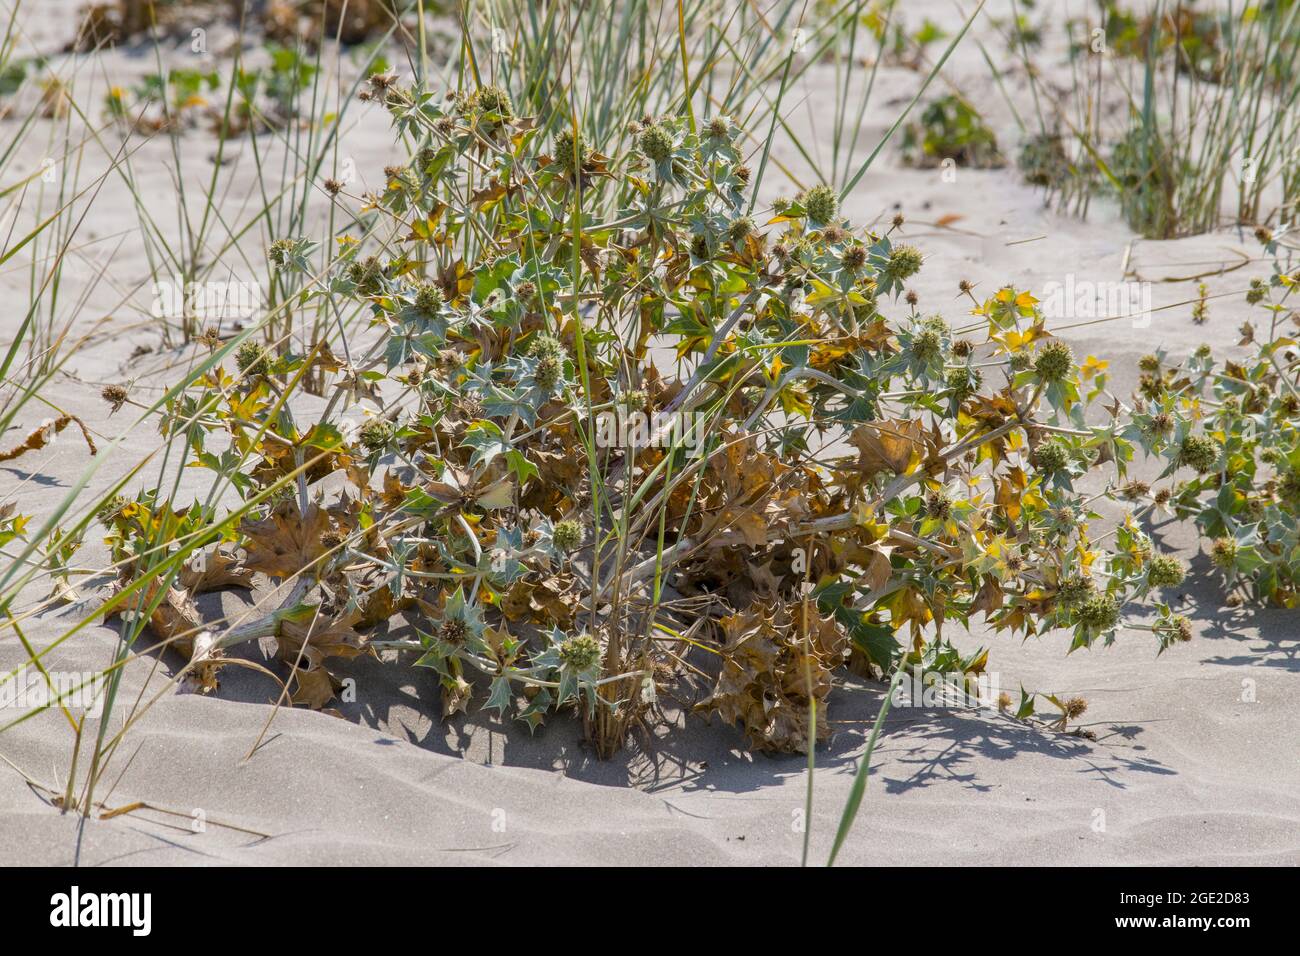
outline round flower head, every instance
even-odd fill
[[[508,119],[513,115],[513,108],[510,96],[501,86],[491,85],[477,89],[473,97],[473,105],[482,112],[493,113]]]
[[[950,327],[944,318],[941,315],[935,314],[923,319],[922,324],[925,328],[934,330],[942,335],[947,335],[950,331]]]
[[[288,239],[278,239],[273,242],[268,251],[268,259],[278,268],[284,268],[288,263],[293,251],[294,243]]]
[[[1150,486],[1145,482],[1138,480],[1131,480],[1124,485],[1120,490],[1120,496],[1127,500],[1134,501],[1139,500],[1147,496],[1150,491]]]
[[[576,671],[587,671],[600,663],[601,651],[598,641],[593,637],[586,633],[566,639],[559,645],[559,655],[563,665]]]
[[[774,213],[780,217],[788,213],[794,202],[787,197],[779,197],[773,200],[772,207]]]
[[[950,495],[942,488],[929,494],[925,500],[925,512],[927,517],[945,521],[950,515],[952,502]]]
[[[1069,464],[1069,451],[1063,443],[1055,440],[1044,442],[1037,447],[1033,453],[1033,460],[1038,469],[1045,473],[1053,473],[1063,469]]]
[[[423,315],[428,316],[436,315],[440,310],[443,304],[443,297],[441,291],[435,284],[428,282],[421,282],[414,289],[413,302],[416,310]]]
[[[946,377],[946,386],[959,399],[964,399],[977,392],[983,384],[982,372],[978,369],[967,366],[963,366],[949,370]]]
[[[383,276],[383,268],[377,256],[369,256],[362,260],[349,263],[346,272],[347,278],[354,283],[360,293],[364,295],[376,294],[380,288],[380,281]]]
[[[575,519],[564,519],[556,524],[553,531],[553,541],[557,549],[563,552],[570,552],[580,546],[584,536],[582,525]]]
[[[393,437],[394,433],[392,424],[380,419],[371,419],[364,424],[358,434],[359,441],[366,449],[373,452],[386,447]]]
[[[1063,506],[1054,510],[1052,517],[1053,523],[1062,533],[1067,533],[1073,530],[1078,524],[1078,519],[1074,512],[1068,507]]]
[[[459,647],[465,643],[469,635],[469,628],[465,621],[458,617],[449,617],[443,621],[438,634],[444,642],[455,647]]]
[[[1119,609],[1113,597],[1105,593],[1094,593],[1080,602],[1077,607],[1076,612],[1077,619],[1087,627],[1102,631],[1108,630],[1117,624],[1119,619]]]
[[[864,267],[867,261],[867,253],[864,247],[860,245],[853,245],[844,250],[841,256],[841,265],[848,271],[855,272]]]
[[[1161,412],[1152,416],[1145,426],[1145,431],[1154,437],[1163,437],[1168,435],[1173,431],[1174,423],[1172,416],[1169,413]]]
[[[1284,503],[1289,503],[1293,508],[1300,507],[1300,471],[1294,470],[1287,470],[1280,478],[1278,485],[1279,496]]]
[[[445,372],[452,373],[460,372],[464,365],[464,355],[456,349],[448,348],[439,351],[435,361],[438,368]]]
[[[906,280],[917,273],[923,264],[923,258],[921,253],[916,247],[908,245],[900,245],[892,248],[885,269],[886,274],[898,281]]]
[[[538,358],[550,357],[559,358],[563,356],[565,351],[562,343],[556,338],[548,334],[539,334],[532,340],[530,351],[531,355]]]
[[[545,391],[549,392],[555,390],[562,380],[563,367],[561,358],[557,355],[546,354],[539,357],[534,373],[534,378],[538,386]]]
[[[1084,698],[1075,696],[1070,698],[1065,701],[1063,706],[1064,714],[1067,719],[1076,719],[1084,714],[1087,709],[1087,702]]]
[[[1238,544],[1233,538],[1221,537],[1214,541],[1211,547],[1211,560],[1218,567],[1224,570],[1231,570],[1236,564],[1238,553]]]
[[[554,159],[570,176],[575,178],[580,173],[590,157],[590,149],[585,141],[585,137],[580,133],[575,136],[571,128],[566,127],[556,137],[554,144]]]
[[[1177,615],[1156,624],[1154,629],[1157,634],[1166,638],[1168,642],[1186,642],[1192,640],[1193,630],[1190,619],[1184,615]]]
[[[663,162],[671,156],[673,145],[671,133],[665,128],[658,124],[654,124],[642,130],[638,137],[638,145],[642,153],[653,162],[658,163]]]
[[[817,223],[830,223],[835,217],[838,211],[838,199],[831,187],[822,185],[814,187],[808,190],[803,197],[803,204],[809,219]]]
[[[726,138],[730,132],[730,123],[726,117],[722,116],[716,116],[709,120],[707,129],[708,135],[714,138],[721,139]]]
[[[1060,604],[1066,607],[1070,607],[1076,605],[1092,596],[1095,592],[1095,587],[1090,579],[1080,577],[1074,577],[1062,581],[1058,587],[1057,598]]]
[[[1165,555],[1161,555],[1152,558],[1148,570],[1148,583],[1153,587],[1175,587],[1181,584],[1185,577],[1185,570],[1181,561],[1176,557]]]
[[[1184,438],[1179,450],[1179,460],[1199,473],[1205,473],[1213,470],[1220,457],[1221,447],[1217,441],[1206,436],[1189,435]]]
[[[110,384],[103,387],[101,394],[101,398],[112,407],[112,411],[115,412],[121,408],[129,398],[129,393],[127,388],[119,384]]]
[[[266,348],[261,345],[250,340],[247,340],[240,345],[235,354],[236,365],[242,373],[249,376],[264,375],[269,371],[270,355]]]
[[[1139,380],[1139,391],[1146,398],[1153,401],[1159,400],[1166,390],[1166,384],[1162,376],[1149,373],[1142,373]]]
[[[1041,378],[1049,382],[1060,381],[1066,378],[1074,367],[1074,359],[1072,350],[1068,345],[1062,342],[1051,342],[1043,347],[1038,353],[1034,361],[1034,369]]]
[[[730,223],[728,227],[728,238],[735,244],[740,244],[754,232],[755,225],[752,219],[748,217],[741,217]]]
[[[1160,364],[1158,357],[1153,354],[1149,354],[1143,356],[1139,361],[1139,367],[1142,371],[1149,372],[1155,372],[1159,370]]]
[[[916,335],[911,344],[911,351],[914,358],[922,364],[928,364],[940,357],[942,350],[942,338],[940,332],[933,328],[925,328]]]

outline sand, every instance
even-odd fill
[[[813,814],[805,821],[806,758],[751,755],[737,730],[685,714],[700,691],[686,686],[664,703],[666,723],[611,762],[596,761],[572,718],[554,717],[534,735],[477,710],[443,722],[433,674],[362,659],[344,666],[356,683],[356,700],[337,704],[339,715],[274,707],[277,685],[252,670],[227,668],[217,696],[178,696],[162,691],[180,660],[169,655],[128,668],[123,699],[162,697],[127,734],[98,797],[111,809],[147,804],[105,820],[62,815],[49,799],[65,782],[74,744],[65,718],[48,711],[0,735],[0,863],[61,865],[504,864],[795,865],[809,830],[812,862],[824,861],[884,687],[845,675],[830,700],[833,741],[817,752]],[[1295,611],[1227,606],[1189,527],[1158,527],[1158,543],[1187,559],[1194,570],[1175,604],[1195,622],[1196,639],[1157,658],[1150,634],[1123,629],[1115,646],[1069,654],[1063,633],[1024,643],[977,629],[947,635],[965,650],[986,643],[1002,689],[1016,695],[1020,686],[1088,699],[1081,725],[1097,739],[1050,732],[987,709],[897,708],[887,719],[861,814],[840,860],[856,864],[1294,864],[1300,861],[1300,717],[1300,619]],[[845,204],[855,222],[887,218],[899,207],[928,264],[913,284],[925,308],[961,319],[956,283],[966,277],[987,293],[1005,283],[1040,290],[1049,282],[1122,280],[1126,264],[1146,279],[1194,275],[1258,255],[1253,239],[1234,230],[1170,242],[1136,241],[1109,200],[1096,200],[1086,223],[1052,212],[1014,170],[958,170],[956,181],[904,167],[891,145]],[[133,380],[136,395],[156,395],[179,374],[148,317],[149,269],[129,191],[114,175],[102,185],[69,261],[59,319],[94,337],[64,366],[53,401],[83,417],[103,445],[128,431],[130,408],[111,416],[97,394],[104,382]],[[1196,282],[1153,282],[1150,323],[1117,322],[1062,331],[1077,352],[1109,359],[1116,393],[1129,394],[1138,356],[1160,347],[1180,355],[1204,341],[1230,351],[1247,310],[1240,294],[1259,263],[1205,280],[1215,295],[1207,324],[1195,326],[1188,307]],[[92,460],[70,430],[52,447],[0,467],[0,488],[40,521],[65,497]],[[968,43],[949,61],[942,78],[976,101],[1012,154],[1019,133],[977,49]],[[358,110],[341,143],[369,189],[396,155],[382,113]],[[144,145],[132,160],[146,201],[162,223],[175,224],[171,156],[163,138]],[[873,146],[921,80],[915,71],[883,67],[861,139]],[[51,669],[94,670],[107,665],[116,627],[94,622],[47,654]],[[147,425],[101,456],[83,494],[94,497],[147,457],[158,442]],[[0,321],[0,342],[11,338],[30,289],[26,252],[0,267],[0,287],[11,307]],[[81,61],[78,93],[149,68],[136,50]],[[83,603],[25,621],[27,639],[45,649],[95,605],[90,588]],[[63,4],[27,12],[31,42],[46,50],[72,29]],[[21,145],[15,169],[37,169],[61,133],[44,120]],[[209,174],[212,138],[196,130],[181,160],[187,182]],[[225,209],[246,208],[255,183],[248,157],[238,159]],[[949,2],[903,4],[914,27],[928,15],[952,32],[958,23]],[[1052,82],[1068,84],[1059,38],[1050,36],[1041,61]],[[27,658],[11,630],[0,631],[0,669],[11,670]],[[246,599],[230,592],[204,598],[205,615],[239,614]],[[49,412],[31,405],[4,439],[6,446]],[[102,146],[86,149],[82,186],[105,168]],[[1022,114],[1029,109],[1028,88],[1018,75],[1005,81]],[[985,22],[971,31],[992,50],[1005,45]],[[183,492],[205,493],[207,479],[187,474]],[[161,464],[149,459],[139,481],[153,483]],[[777,156],[798,169],[799,155],[785,143]],[[33,586],[19,603],[28,606],[45,593]],[[810,120],[817,112],[810,100],[794,114]]]

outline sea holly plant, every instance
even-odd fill
[[[1207,555],[1233,604],[1248,598],[1292,608],[1300,604],[1300,331],[1291,303],[1300,275],[1279,269],[1269,279],[1252,279],[1246,302],[1258,311],[1259,319],[1242,324],[1240,345],[1254,347],[1248,359],[1218,361],[1206,345],[1178,363],[1159,353],[1144,357],[1133,419],[1128,431],[1139,446],[1165,463],[1160,485],[1143,491],[1151,509],[1196,522]],[[1266,251],[1277,257],[1279,244],[1264,231]]]
[[[439,93],[374,74],[366,98],[388,112],[409,153],[357,213],[365,235],[341,235],[331,267],[309,273],[305,238],[284,236],[272,248],[273,262],[296,279],[295,307],[360,309],[368,325],[340,343],[298,334],[266,345],[249,338],[167,408],[166,427],[184,436],[193,464],[223,475],[242,502],[227,516],[206,516],[240,552],[240,569],[274,586],[279,607],[195,647],[190,667],[217,674],[232,646],[256,638],[293,668],[295,701],[323,707],[339,681],[336,659],[369,653],[437,675],[446,716],[480,705],[535,729],[555,710],[575,710],[597,752],[607,757],[655,719],[661,689],[695,687],[697,710],[741,727],[756,750],[803,751],[829,735],[825,705],[840,667],[884,677],[904,666],[974,677],[987,664],[987,649],[958,656],[944,630],[985,620],[996,632],[1025,637],[1066,632],[1070,650],[1115,641],[1125,606],[1181,579],[1179,563],[1160,556],[1134,517],[1107,532],[1101,504],[1122,498],[1145,418],[1107,390],[1105,363],[1077,357],[1049,332],[1033,294],[1007,286],[980,300],[962,283],[971,314],[958,321],[922,310],[906,284],[926,263],[898,218],[880,231],[853,226],[833,189],[817,184],[766,209],[755,206],[742,131],[726,116],[642,116],[626,131],[631,148],[609,156],[575,115],[541,128],[498,86]],[[1169,435],[1204,433],[1195,415],[1173,408]],[[652,425],[628,430],[602,427],[607,415],[644,416]],[[306,379],[319,383],[311,404],[298,392]]]

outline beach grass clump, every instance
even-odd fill
[[[1099,174],[1096,164],[1085,149],[1078,147],[1073,137],[1068,137],[1059,132],[1044,131],[1030,136],[1023,143],[1016,163],[1025,181],[1044,190],[1048,202],[1063,208],[1083,210],[1086,206],[1086,198],[1099,184]]]
[[[1204,233],[1227,223],[1292,222],[1299,195],[1295,158],[1300,141],[1294,110],[1300,31],[1300,6],[1290,2],[1247,4],[1233,9],[1213,8],[1179,0],[1135,7],[1108,0],[1095,12],[1067,19],[1071,82],[1063,86],[1043,81],[1026,45],[1012,31],[1009,38],[1032,91],[1033,126],[1007,101],[1025,137],[1019,162],[1027,180],[1046,189],[1048,201],[1083,218],[1095,193],[1113,196],[1129,226],[1146,238],[1166,239]],[[986,52],[985,57],[1005,97],[1003,75]],[[1113,115],[1116,95],[1125,108],[1117,125]]]
[[[1283,211],[1294,206],[1294,164],[1300,128],[1293,123],[1295,62],[1300,45],[1300,6],[1288,3],[1262,5],[1236,17],[1179,3],[1158,6],[1146,20],[1118,17],[1108,24],[1119,50],[1139,58],[1140,82],[1125,84],[1129,122],[1108,151],[1095,136],[1086,136],[1130,226],[1145,237],[1162,239],[1206,232],[1218,227],[1225,218],[1251,224],[1261,221],[1280,191]]]

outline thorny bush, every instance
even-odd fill
[[[1241,603],[1242,595],[1288,607],[1300,605],[1300,347],[1296,335],[1300,317],[1287,303],[1300,280],[1300,273],[1282,270],[1279,241],[1265,228],[1258,235],[1279,268],[1269,280],[1254,278],[1246,295],[1248,304],[1264,312],[1265,322],[1244,322],[1239,346],[1254,346],[1255,352],[1243,361],[1217,361],[1207,344],[1180,363],[1170,363],[1161,352],[1143,358],[1129,437],[1149,454],[1158,455],[1167,464],[1160,478],[1184,478],[1154,489],[1141,488],[1149,509],[1183,520],[1191,518],[1207,543],[1208,558],[1229,592],[1229,603]]]
[[[302,306],[318,298],[367,310],[373,335],[362,342],[241,342],[234,367],[219,367],[168,410],[163,429],[186,438],[196,463],[227,475],[254,511],[226,529],[224,548],[156,603],[152,626],[164,638],[198,630],[189,596],[200,573],[246,586],[259,573],[290,594],[271,615],[191,642],[190,678],[211,687],[229,646],[258,638],[293,666],[294,701],[324,707],[338,687],[332,660],[364,653],[406,660],[437,675],[445,715],[466,710],[473,698],[534,728],[556,709],[576,710],[599,753],[608,756],[655,717],[663,690],[706,679],[698,708],[740,726],[756,749],[799,751],[828,736],[825,702],[838,666],[881,677],[905,664],[971,679],[986,667],[987,651],[960,657],[942,633],[982,617],[994,630],[1024,636],[1069,631],[1071,649],[1113,642],[1126,605],[1183,578],[1178,561],[1159,556],[1132,514],[1111,532],[1098,530],[1104,501],[1120,500],[1136,445],[1181,449],[1179,462],[1218,475],[1237,447],[1191,424],[1184,397],[1199,379],[1162,389],[1169,435],[1152,445],[1149,400],[1135,414],[1107,390],[1104,365],[1050,336],[1031,293],[1006,287],[980,301],[963,282],[974,320],[965,332],[918,308],[906,285],[923,265],[922,252],[901,240],[901,217],[882,233],[852,226],[825,185],[779,201],[757,222],[740,130],[726,118],[645,117],[631,128],[631,154],[607,157],[577,122],[541,130],[496,86],[442,96],[377,75],[366,97],[386,107],[410,155],[361,212],[387,242],[344,236],[327,272],[312,269],[313,241],[285,236],[270,252]],[[123,559],[144,527],[199,519],[143,499],[106,514]],[[294,388],[308,374],[329,382],[324,409],[306,424]],[[600,424],[607,415],[648,417],[631,442],[610,441]],[[1186,622],[1164,608],[1151,626],[1161,648],[1187,636]],[[694,429],[665,432],[663,422],[687,418]]]

